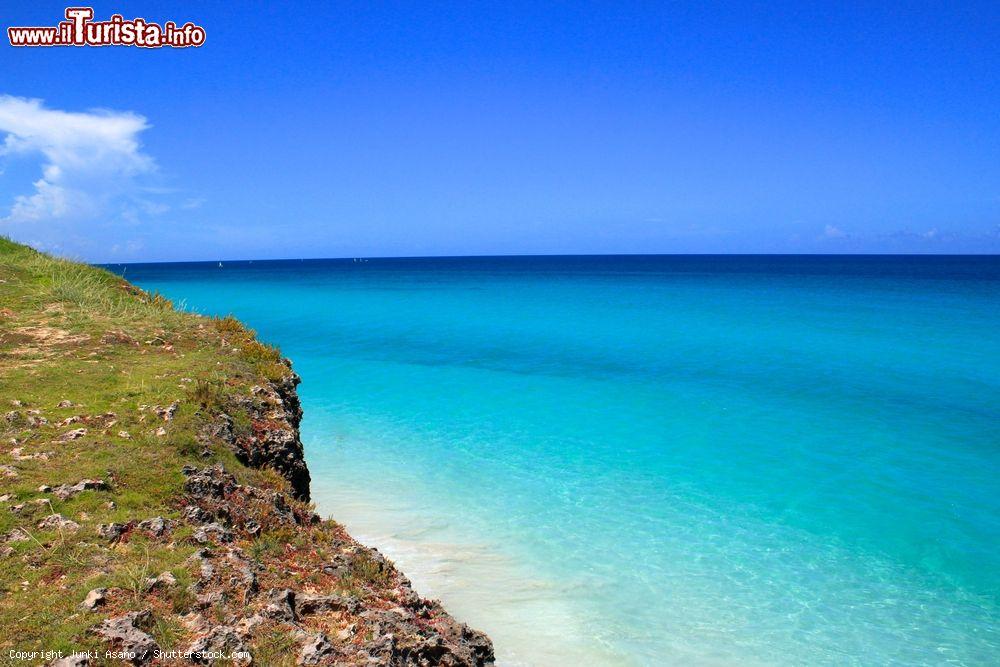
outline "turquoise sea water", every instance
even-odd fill
[[[289,355],[302,377],[303,435],[319,508],[396,559],[423,593],[442,597],[452,612],[491,634],[503,664],[976,664],[1000,663],[1000,259],[993,257],[567,257],[241,262],[117,266],[128,278],[203,313],[234,313]]]

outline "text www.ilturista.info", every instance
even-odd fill
[[[179,27],[173,20],[161,25],[138,18],[127,20],[121,15],[113,14],[108,21],[92,21],[94,14],[93,7],[70,7],[65,10],[66,21],[60,21],[57,26],[39,27],[11,27],[7,29],[10,45],[17,47],[67,46],[134,46],[146,48],[172,47],[179,48],[203,46],[206,38],[205,28],[188,22]]]

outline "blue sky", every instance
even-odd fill
[[[0,232],[67,255],[97,261],[460,254],[689,252],[1000,252],[1000,10],[999,3],[334,3],[248,3],[242,12],[229,2],[95,3],[98,20],[116,12],[159,22],[193,20],[207,30],[207,44],[200,49],[70,48],[20,49],[0,44],[0,170]],[[65,3],[4,2],[2,25],[53,25],[61,18]]]

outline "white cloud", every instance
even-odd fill
[[[824,237],[834,239],[839,238],[844,238],[848,235],[839,228],[835,226],[831,225],[826,225],[824,229]]]
[[[71,112],[46,108],[42,100],[0,95],[0,133],[5,133],[0,156],[8,160],[37,157],[41,159],[41,177],[33,182],[33,192],[16,195],[7,212],[0,219],[4,227],[27,225],[26,234],[56,239],[82,231],[78,228],[81,224],[122,222],[136,224],[142,219],[161,214],[169,208],[165,203],[153,201],[143,181],[157,169],[154,160],[142,151],[139,135],[150,126],[144,117],[133,113],[102,110]],[[58,244],[51,241],[42,244],[54,249]]]

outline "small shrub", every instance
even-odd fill
[[[224,402],[224,395],[222,383],[201,378],[198,378],[195,383],[191,391],[191,399],[203,409],[209,412],[215,412],[221,409]]]
[[[267,558],[279,556],[283,550],[283,545],[274,534],[265,534],[254,540],[250,547],[249,552],[250,557],[255,561],[259,563],[264,562]]]
[[[285,364],[278,362],[273,362],[258,366],[258,370],[262,376],[271,381],[280,381],[286,377],[289,373],[289,369]]]
[[[184,634],[182,629],[179,624],[169,619],[165,619],[159,615],[155,615],[150,629],[150,633],[156,640],[161,649],[169,651],[176,646]]]
[[[251,419],[245,410],[240,409],[232,411],[232,428],[234,437],[238,440],[249,438],[254,435],[253,424]]]
[[[133,604],[140,604],[144,600],[148,587],[148,581],[152,572],[148,548],[147,548],[143,558],[139,561],[122,566],[116,577],[116,587],[121,588],[130,597]]]
[[[247,360],[256,365],[263,365],[281,362],[281,354],[276,347],[253,340],[248,342],[241,347],[241,353]]]
[[[272,628],[256,634],[251,644],[251,653],[254,658],[254,664],[266,665],[276,667],[290,667],[295,664],[295,644],[294,635],[276,628]]]
[[[149,303],[156,308],[164,310],[173,310],[173,302],[157,292],[154,292],[149,295]]]
[[[173,436],[173,443],[181,454],[187,457],[196,457],[205,449],[195,436],[189,433],[183,432]]]
[[[190,588],[191,578],[190,573],[183,569],[178,569],[173,571],[179,583],[170,590],[171,607],[174,613],[186,613],[194,604],[197,598]]]
[[[389,573],[382,563],[375,559],[366,552],[362,551],[354,555],[351,562],[351,576],[358,581],[372,587],[379,588],[385,587],[389,582]]]
[[[234,334],[240,336],[252,337],[255,333],[248,329],[241,321],[230,315],[220,318],[214,318],[213,323],[217,331],[224,334]]]

